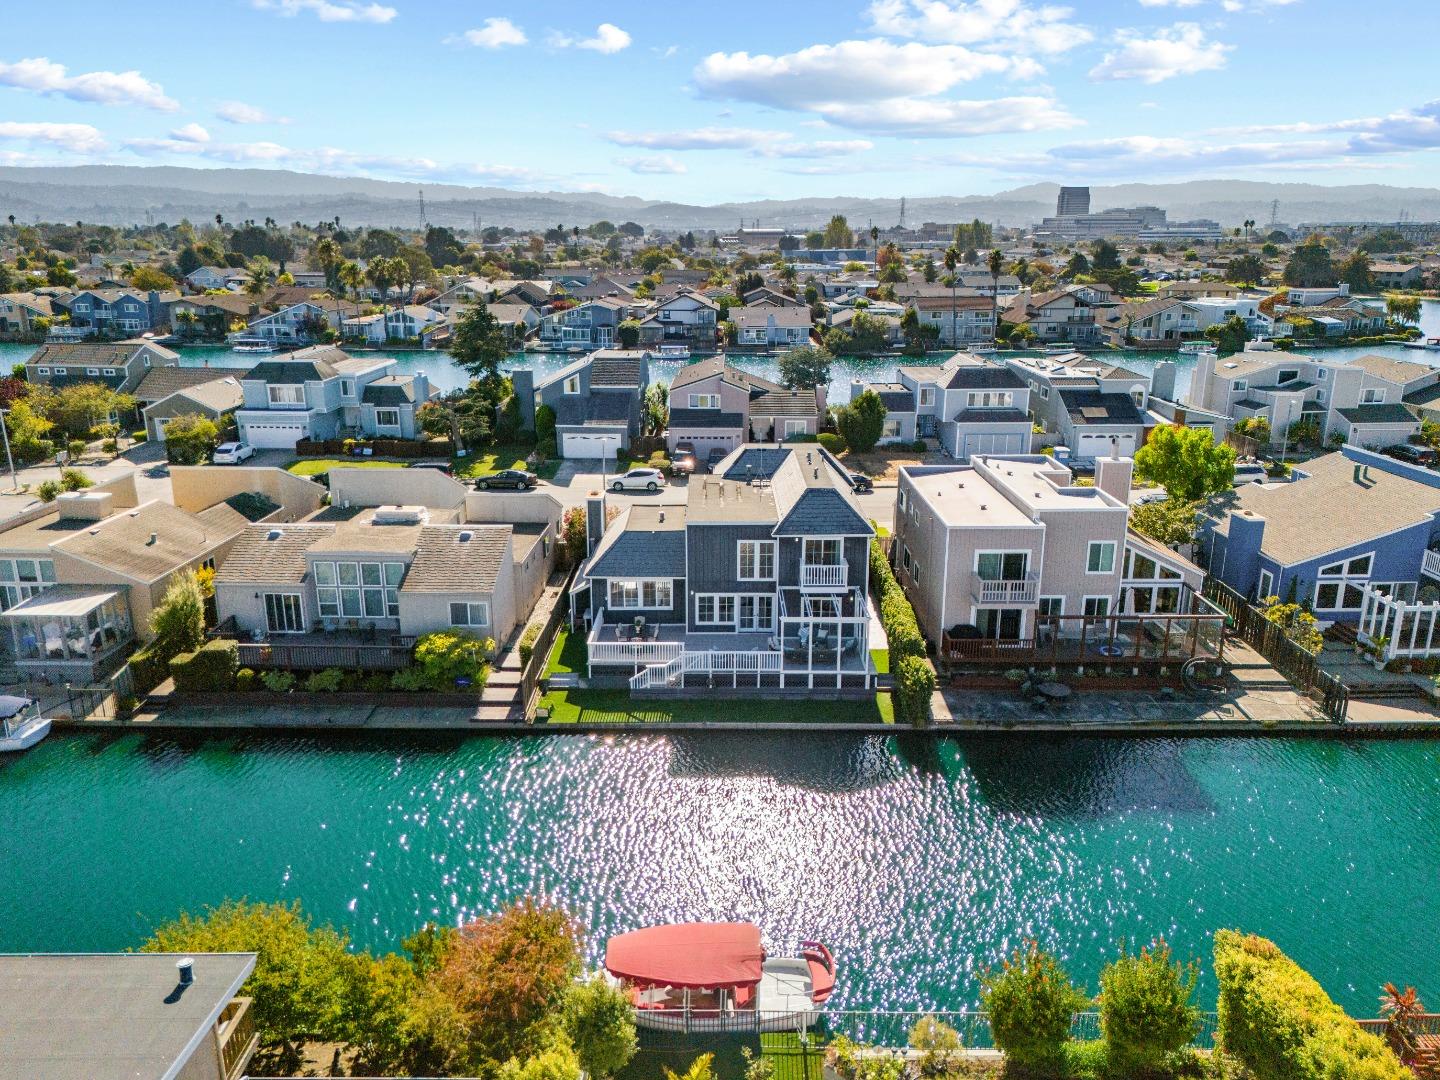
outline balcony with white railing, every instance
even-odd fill
[[[1038,603],[1039,575],[1034,572],[1028,572],[1023,578],[995,580],[975,579],[972,588],[972,595],[977,602],[983,604],[1033,604]]]
[[[1433,578],[1440,579],[1440,551],[1430,550],[1425,550],[1421,569],[1423,574],[1428,575]]]
[[[630,679],[630,689],[636,690],[683,687],[686,675],[731,675],[738,679],[747,676],[756,679],[761,675],[781,673],[782,667],[782,655],[779,651],[762,650],[725,651],[700,650],[681,652],[666,662],[647,665]]]
[[[665,664],[684,650],[684,626],[679,624],[661,624],[647,623],[637,628],[633,622],[613,624],[600,619],[592,629],[587,639],[589,664],[592,668],[597,665],[639,667],[651,664]]]
[[[848,563],[842,559],[840,562],[831,564],[818,564],[806,563],[801,566],[801,587],[805,589],[833,589],[846,587],[848,583]]]

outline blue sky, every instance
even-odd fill
[[[8,12],[0,56],[0,164],[122,163],[270,167],[392,179],[606,192],[707,203],[736,199],[989,193],[1038,179],[1097,184],[1224,177],[1324,183],[1434,184],[1440,117],[1430,52],[1440,28],[1440,3],[1399,0],[1100,0],[1067,6],[1028,0],[727,0],[722,4],[532,1],[523,4],[434,0],[212,0],[115,5],[70,0],[63,11],[32,3]]]

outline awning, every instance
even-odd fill
[[[10,695],[0,695],[0,719],[8,720],[19,714],[31,706],[33,702],[28,698]]]
[[[637,985],[698,989],[719,989],[759,985],[765,956],[758,927],[747,923],[690,923],[647,928],[611,938],[607,945],[605,966],[613,976]]]

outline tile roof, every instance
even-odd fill
[[[247,527],[225,557],[216,574],[216,584],[241,583],[299,584],[305,582],[308,571],[306,553],[315,543],[333,534],[336,527],[332,524],[300,523],[296,524],[252,524]]]
[[[1368,478],[1354,479],[1356,462],[1337,451],[1312,460],[1299,467],[1308,475],[1291,483],[1274,485],[1246,484],[1216,503],[1217,511],[1248,512],[1266,519],[1261,551],[1285,566],[1359,544],[1403,528],[1429,521],[1440,508],[1440,489],[1371,464]],[[1215,526],[1220,535],[1228,534],[1228,515]]]
[[[591,559],[585,576],[593,578],[684,578],[686,573],[686,508],[677,506],[634,505],[610,526]]]
[[[466,524],[423,526],[420,531],[413,560],[400,588],[402,592],[456,593],[461,592],[494,592],[501,569],[511,552],[512,530],[511,525],[484,525]]]
[[[204,552],[241,534],[249,524],[242,515],[222,502],[198,514],[190,514],[168,503],[153,501],[132,509],[119,512],[100,522],[89,524],[55,545],[58,550],[134,579],[150,582],[194,561]]]

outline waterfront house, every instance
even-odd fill
[[[15,292],[0,295],[0,334],[28,334],[37,331],[37,320],[52,318],[51,297],[33,293]]]
[[[775,383],[732,366],[721,356],[686,365],[676,374],[669,387],[669,424],[666,443],[672,452],[679,441],[690,442],[702,462],[714,448],[729,452],[746,441],[771,442],[817,433],[825,412],[825,387],[791,391]]]
[[[214,369],[175,369],[190,371],[200,370],[211,377],[205,381],[191,383],[158,398],[141,409],[144,426],[151,440],[164,443],[166,424],[179,416],[195,416],[211,420],[223,429],[225,417],[239,409],[243,403],[244,396],[238,372],[233,375],[217,375]]]
[[[129,335],[168,326],[168,305],[180,296],[174,292],[147,291],[128,288],[84,289],[71,294],[52,297],[52,308],[56,315],[68,315],[71,331],[88,331],[92,333]]]
[[[972,456],[968,465],[907,466],[900,469],[891,553],[896,575],[911,600],[923,632],[947,659],[992,659],[1005,662],[1005,650],[1012,650],[1017,663],[1039,643],[1064,642],[1083,663],[1082,641],[1106,642],[1117,633],[1128,634],[1127,646],[1161,646],[1155,660],[1182,646],[1167,618],[1203,612],[1197,593],[1204,575],[1186,559],[1127,529],[1132,460],[1123,456],[1098,459],[1095,486],[1077,487],[1068,468],[1040,455]],[[1123,615],[1161,619],[1154,625]]]
[[[131,1080],[142,1077],[187,1080],[241,1080],[259,1043],[249,998],[237,996],[256,966],[256,953],[155,953],[14,954],[0,956],[0,1034],[0,1076],[19,1078],[83,1078],[87,1080]]]
[[[1076,352],[1057,356],[1008,358],[1005,365],[1030,387],[1030,415],[1046,435],[1046,441],[1065,447],[1073,458],[1086,460],[1113,453],[1129,457],[1144,443],[1147,429],[1169,421],[1150,415],[1148,407],[1152,391],[1163,398],[1173,391],[1174,364],[1159,364],[1150,378],[1100,358]]]
[[[83,383],[99,383],[121,392],[133,393],[152,368],[174,367],[179,365],[179,354],[147,340],[133,339],[112,343],[86,342],[48,342],[40,346],[25,363],[27,382],[59,387]]]
[[[62,494],[55,502],[9,519],[0,534],[0,650],[22,673],[91,685],[120,666],[133,644],[150,638],[150,616],[175,575],[219,563],[248,523],[245,515],[218,498],[195,512],[159,500],[139,501],[131,473],[114,481],[80,492]]]
[[[245,399],[236,416],[241,439],[257,448],[293,448],[299,439],[321,440],[348,437],[417,438],[416,412],[433,394],[424,372],[399,376],[397,360],[377,357],[351,357],[335,346],[314,346],[274,359],[263,360],[239,378]]]
[[[1440,533],[1440,474],[1347,444],[1343,449],[1295,466],[1291,484],[1245,485],[1213,504],[1200,536],[1201,558],[1209,573],[1253,601],[1272,596],[1308,606],[1321,622],[1354,622],[1359,618],[1367,586],[1404,600],[1414,600],[1420,583],[1440,584]]]
[[[643,350],[599,350],[569,364],[537,384],[532,369],[515,369],[510,373],[524,423],[532,429],[535,410],[542,405],[554,410],[557,448],[562,457],[593,459],[611,457],[643,433],[644,399],[649,380],[650,354]]]
[[[873,685],[874,669],[870,659],[868,553],[874,530],[854,499],[846,470],[816,443],[781,447],[745,445],[730,453],[709,475],[692,477],[684,506],[636,503],[609,523],[603,492],[586,500],[590,551],[571,599],[577,626],[586,626],[590,675],[626,675],[633,691],[674,690],[707,685],[804,690],[859,690]]]
[[[1365,357],[1349,365],[1252,345],[1242,352],[1222,358],[1210,353],[1200,355],[1191,383],[1189,401],[1199,407],[1229,416],[1232,421],[1260,417],[1269,421],[1273,440],[1280,441],[1293,423],[1310,420],[1319,425],[1323,441],[1337,435],[1355,445],[1382,447],[1404,442],[1419,430],[1419,421],[1405,405],[1406,397],[1421,399],[1440,382],[1440,369],[1379,357]]]
[[[938,344],[948,347],[962,347],[969,344],[994,342],[995,333],[995,312],[992,297],[983,295],[963,295],[952,297],[948,295],[917,296],[910,305],[916,312],[921,325],[934,328],[938,333]]]
[[[1008,306],[1002,306],[1000,318],[1012,324],[1027,324],[1041,343],[1071,342],[1078,344],[1094,344],[1100,341],[1100,330],[1096,323],[1096,308],[1075,289],[1060,288],[1036,294],[1028,293],[1015,296]]]
[[[716,340],[719,307],[715,302],[697,291],[681,289],[657,304],[654,310],[640,320],[640,344],[645,345],[679,343],[698,348],[713,348]]]
[[[260,307],[255,298],[240,293],[178,297],[167,305],[169,310],[168,321],[177,333],[186,334],[191,326],[206,337],[217,339],[223,338],[235,323],[246,323],[260,315]]]
[[[940,365],[901,365],[897,370],[897,382],[871,385],[888,407],[881,441],[902,442],[935,438],[944,452],[963,461],[977,453],[1026,453],[1030,448],[1032,424],[1028,415],[1029,389],[1024,381],[1004,367],[964,352],[954,355]],[[852,382],[852,399],[868,387]]]
[[[594,299],[557,311],[552,311],[542,316],[539,323],[538,334],[540,340],[555,346],[590,348],[606,348],[618,343],[618,327],[621,322],[633,317],[636,310],[632,303],[611,299]]]
[[[384,311],[368,315],[359,315],[343,318],[340,324],[341,336],[348,340],[357,340],[372,346],[381,346],[389,341],[418,339],[431,327],[443,322],[446,316],[429,306],[412,304],[390,308]]]
[[[1423,283],[1423,267],[1418,263],[1409,263],[1393,261],[1378,261],[1370,264],[1370,273],[1378,289],[1418,289]]]
[[[802,346],[809,342],[813,322],[808,308],[758,304],[731,308],[729,312],[729,320],[735,328],[735,342],[736,346],[757,348]]]
[[[322,296],[308,299],[283,306],[272,313],[261,315],[250,321],[243,332],[243,337],[260,338],[276,344],[303,345],[320,339],[328,331],[340,332],[342,320],[359,315],[360,306],[348,301]]]

